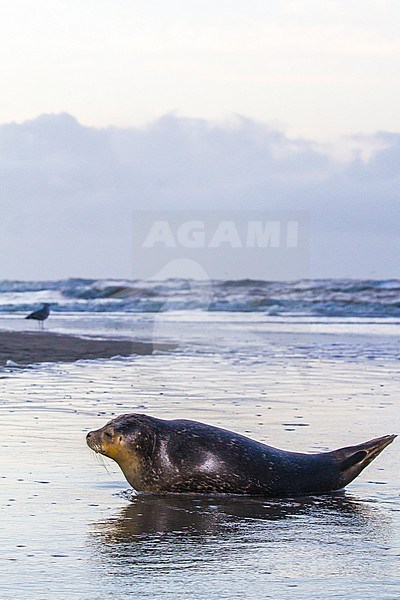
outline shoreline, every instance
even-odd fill
[[[47,362],[74,362],[78,360],[86,360],[104,358],[110,358],[115,356],[150,355],[156,350],[169,350],[173,348],[173,344],[160,344],[154,346],[152,342],[130,341],[125,339],[84,337],[73,335],[43,331],[43,332],[10,331],[0,330],[0,366],[6,366],[7,361],[12,361],[19,366],[25,366],[36,363]]]

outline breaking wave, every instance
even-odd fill
[[[395,279],[387,280],[303,280],[292,282],[275,282],[252,280],[206,282],[178,279],[162,281],[68,279],[55,281],[0,281],[0,312],[15,312],[32,310],[42,302],[51,302],[53,311],[64,312],[149,312],[189,310],[197,310],[263,313],[267,315],[285,315],[379,317],[400,317],[400,280]]]

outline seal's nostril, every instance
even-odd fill
[[[87,439],[91,437],[92,432],[89,432],[86,437]]]

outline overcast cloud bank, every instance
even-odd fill
[[[380,132],[365,139],[365,143],[379,148],[365,161],[357,151],[347,162],[335,159],[326,148],[310,140],[291,140],[281,131],[242,117],[223,123],[187,119],[169,114],[141,129],[112,127],[103,129],[82,126],[69,114],[43,115],[20,124],[0,125],[0,198],[2,213],[0,224],[0,278],[56,278],[72,276],[99,277],[130,277],[131,271],[132,211],[138,209],[246,209],[307,211],[310,219],[311,267],[305,266],[304,277],[398,277],[400,254],[398,233],[400,229],[399,191],[400,169],[400,134]]]

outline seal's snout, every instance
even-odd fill
[[[124,437],[121,432],[117,431],[114,426],[109,423],[107,425],[99,429],[88,432],[86,436],[86,442],[90,449],[97,453],[103,454],[103,455],[118,461],[124,446]]]
[[[97,433],[96,431],[91,431],[87,433],[86,438],[86,442],[89,447],[90,448],[96,452],[99,452],[99,442],[98,438]]]
[[[93,431],[91,431],[87,433],[86,438],[87,444],[90,445],[90,442],[93,442],[95,436],[95,432]]]

